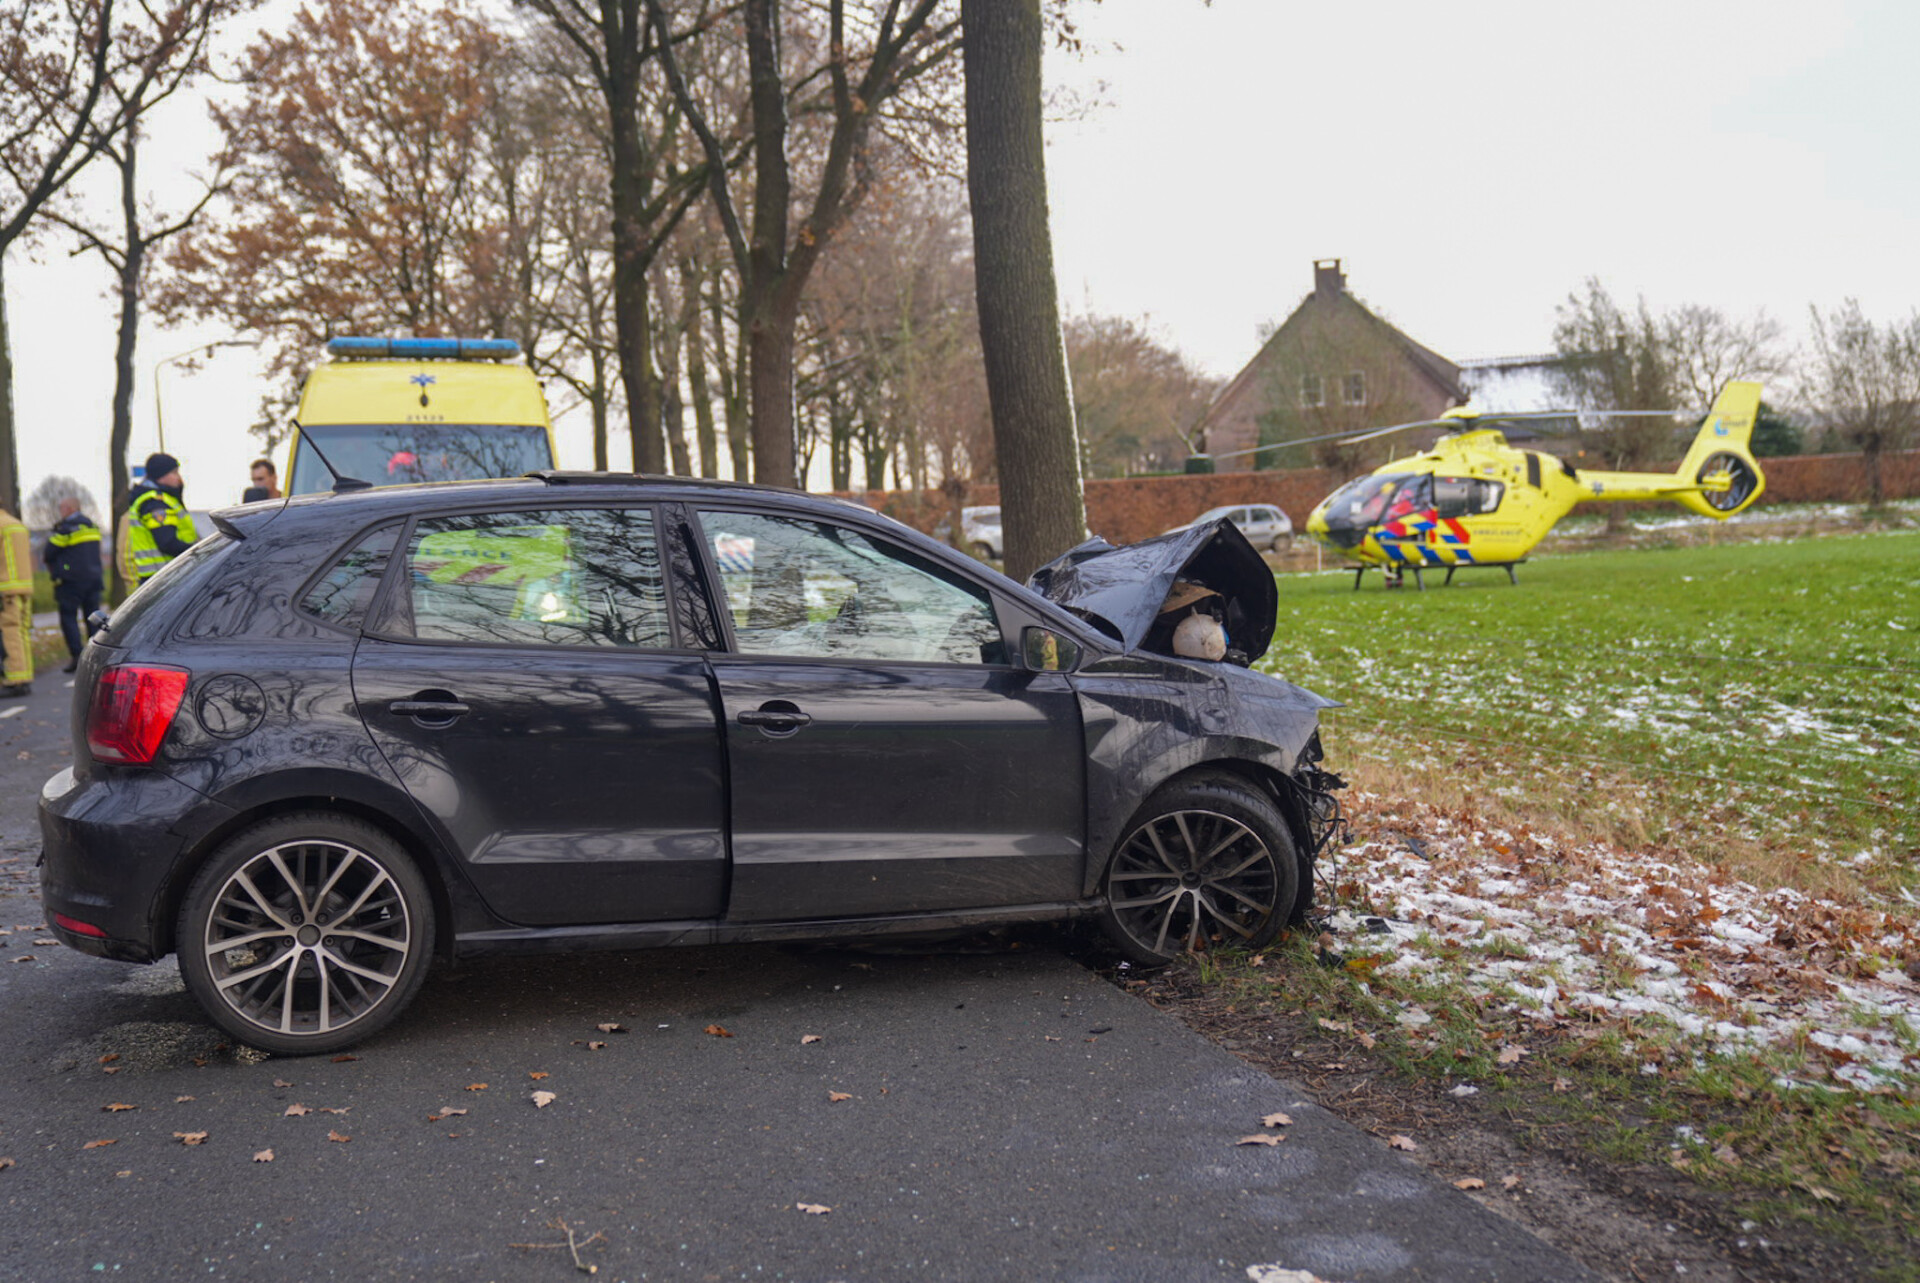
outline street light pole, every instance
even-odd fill
[[[156,361],[153,367],[153,393],[158,447],[161,452],[166,452],[162,403],[160,372],[164,366],[197,357],[210,358],[216,349],[237,346],[253,346],[245,340],[225,339],[204,344]]]

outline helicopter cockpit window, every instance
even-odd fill
[[[1411,474],[1384,474],[1361,478],[1349,484],[1328,503],[1329,518],[1342,525],[1365,528],[1389,517],[1389,508],[1411,511],[1425,485],[1426,477]]]
[[[1438,518],[1454,518],[1493,512],[1498,508],[1504,491],[1502,483],[1473,478],[1433,477],[1433,505]]]

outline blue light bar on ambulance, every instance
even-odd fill
[[[437,359],[510,359],[520,356],[520,345],[512,339],[463,338],[338,337],[328,341],[326,348],[329,355],[338,358]]]

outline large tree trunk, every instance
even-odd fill
[[[138,336],[141,273],[146,247],[140,233],[137,191],[135,137],[129,132],[124,163],[120,166],[122,211],[126,242],[119,270],[120,315],[116,346],[110,449],[112,483],[107,510],[110,531],[103,531],[103,537],[112,539],[128,497],[129,477],[127,454],[131,436],[131,401],[135,380],[134,359]],[[109,557],[112,599],[120,599],[132,587],[123,583],[118,556]]]
[[[962,0],[969,191],[974,233],[976,286],[982,347],[992,413],[1005,533],[1004,562],[1007,575],[1019,580],[1086,537],[1080,458],[1060,323],[1049,228],[1042,130],[1042,26],[1039,0]]]
[[[745,21],[755,168],[753,223],[741,293],[741,324],[749,358],[749,405],[755,482],[796,486],[793,377],[794,309],[782,309],[780,284],[786,267],[791,181],[785,148],[788,124],[777,0],[746,0]]]
[[[718,478],[718,439],[707,370],[707,358],[701,277],[689,263],[682,267],[681,279],[685,309],[683,316],[687,349],[687,374],[694,418],[699,475],[705,478]]]
[[[614,311],[621,380],[626,393],[632,444],[632,469],[637,472],[665,472],[664,441],[660,428],[660,391],[653,371],[651,322],[647,278],[652,256],[648,244],[645,154],[638,115],[640,60],[637,42],[609,34],[606,92],[610,113],[612,231],[614,254]],[[620,23],[638,24],[637,11],[614,20],[603,8],[603,21],[611,34]]]

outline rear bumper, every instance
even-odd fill
[[[205,834],[232,813],[161,772],[135,769],[96,772],[82,782],[70,767],[51,778],[42,789],[39,810],[43,844],[41,874],[42,896],[48,927],[66,945],[80,952],[126,961],[150,962],[170,951],[170,919],[194,833]],[[60,925],[56,914],[89,925],[103,934],[85,934]]]

